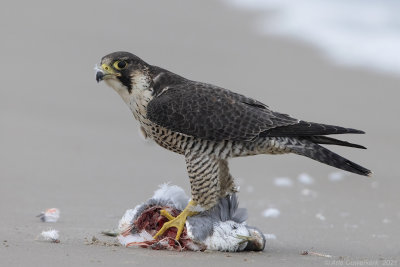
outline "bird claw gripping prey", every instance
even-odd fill
[[[179,211],[185,207],[191,213],[189,208],[193,203],[188,205],[188,198],[182,188],[176,186],[164,184],[154,193],[153,197],[133,209],[127,210],[119,223],[118,230],[119,232],[118,239],[121,244],[127,247],[138,247],[150,248],[156,250],[175,250],[179,251],[188,250],[196,251],[213,250],[236,252],[245,250],[250,251],[260,251],[264,249],[266,240],[262,232],[257,229],[246,224],[246,210],[238,208],[238,202],[235,194],[220,199],[217,205],[211,210],[197,214],[197,216],[187,217],[186,223],[182,221],[182,232],[179,241],[174,228],[165,229],[163,233],[158,232],[156,240],[152,236],[157,230],[170,222],[166,219],[173,219],[179,217]]]
[[[165,210],[161,210],[160,213],[162,216],[166,217],[169,221],[165,223],[164,224],[154,237],[154,239],[156,239],[163,234],[168,229],[172,227],[176,227],[177,229],[177,233],[175,239],[177,241],[179,240],[185,225],[186,220],[188,216],[193,216],[199,213],[197,212],[191,211],[191,207],[192,208],[196,206],[196,204],[194,201],[190,201],[189,203],[183,211],[176,217],[175,217],[171,215]]]

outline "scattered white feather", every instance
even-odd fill
[[[277,238],[275,234],[264,234],[265,239],[270,240],[276,240]]]
[[[38,216],[43,222],[57,222],[60,217],[60,210],[56,208],[50,208],[52,209],[48,209],[45,211],[40,213]]]
[[[268,218],[276,218],[280,215],[280,211],[278,209],[272,208],[268,208],[270,209],[267,209],[262,212],[262,216]]]
[[[47,231],[42,231],[41,236],[45,239],[43,240],[54,242],[59,242],[59,234],[58,230],[52,229]]]
[[[314,183],[314,179],[309,175],[306,173],[301,173],[298,177],[298,181],[301,183],[308,185],[310,185]]]
[[[335,182],[343,180],[345,176],[345,173],[343,172],[332,172],[334,173],[330,173],[329,176],[329,180],[333,182]]]
[[[274,183],[276,186],[283,187],[289,187],[293,185],[293,183],[291,179],[286,177],[279,177],[274,179]]]
[[[318,196],[317,192],[314,191],[307,188],[304,188],[301,192],[302,195],[307,197],[316,198]]]
[[[382,221],[382,223],[387,224],[391,223],[391,220],[387,218],[384,218]]]
[[[326,219],[326,217],[320,213],[317,213],[315,216],[316,218],[322,221],[325,221]]]

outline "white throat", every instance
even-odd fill
[[[125,103],[129,106],[130,102],[133,97],[131,94],[129,94],[128,88],[119,81],[114,79],[106,79],[105,81],[107,85],[113,88],[121,97]]]
[[[144,75],[134,75],[132,81],[132,90],[130,94],[128,88],[117,79],[105,79],[106,84],[113,88],[121,97],[125,103],[126,103],[133,113],[136,119],[138,119],[140,114],[146,114],[146,107],[149,101],[152,97],[152,92],[149,87],[150,87],[150,82],[149,78]]]

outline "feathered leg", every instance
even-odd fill
[[[218,202],[220,194],[220,183],[219,176],[220,170],[219,159],[205,155],[188,153],[184,156],[186,157],[187,168],[190,181],[192,198],[187,207],[176,217],[174,217],[164,210],[160,213],[171,221],[165,223],[159,231],[153,238],[156,238],[164,233],[168,228],[175,227],[178,229],[177,234],[175,239],[178,241],[185,225],[186,219],[189,216],[193,216],[203,211],[210,209]]]
[[[220,189],[220,197],[224,197],[229,194],[237,192],[237,189],[234,182],[234,178],[232,176],[229,172],[228,160],[221,160],[223,159],[219,160],[219,167],[220,173],[219,171]]]

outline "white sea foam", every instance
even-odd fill
[[[266,15],[259,20],[258,29],[262,34],[276,34],[290,36],[303,40],[320,48],[331,59],[336,63],[354,66],[359,66],[376,70],[400,74],[400,18],[399,14],[400,6],[400,1],[394,0],[276,0],[223,0],[227,3],[242,8],[263,11]],[[272,16],[271,11],[276,11]]]

